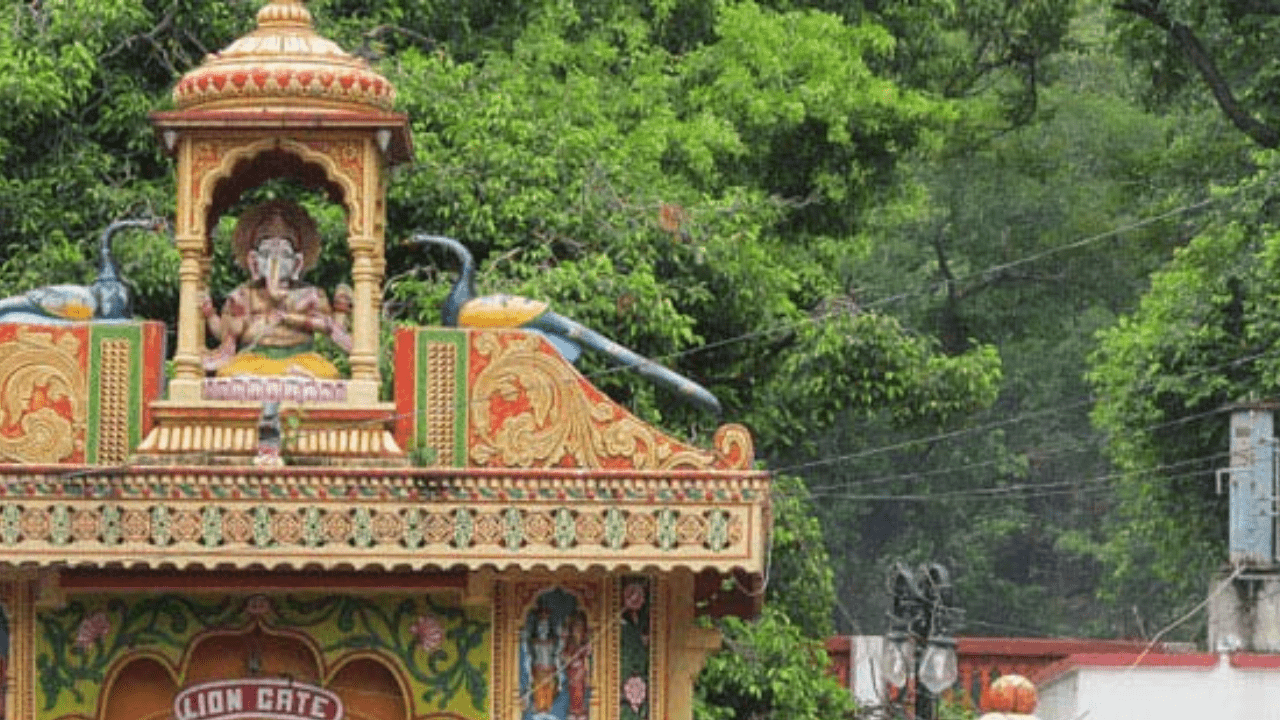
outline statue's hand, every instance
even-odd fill
[[[329,333],[332,340],[344,351],[350,353],[353,348],[353,342],[351,336],[343,326],[337,322],[332,322]]]
[[[234,355],[234,344],[223,342],[219,347],[205,353],[203,360],[203,367],[206,372],[215,372],[229,362]]]

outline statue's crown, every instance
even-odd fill
[[[259,241],[265,238],[287,238],[293,246],[297,247],[297,234],[295,228],[283,216],[280,212],[276,211],[268,215],[258,226],[255,239]]]

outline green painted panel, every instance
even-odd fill
[[[161,660],[182,686],[186,657],[202,638],[245,632],[257,626],[268,632],[284,631],[302,639],[319,653],[321,682],[351,659],[373,656],[395,671],[407,687],[412,718],[442,715],[480,720],[488,717],[491,667],[491,624],[488,608],[461,607],[453,594],[386,595],[347,595],[289,594],[216,596],[165,594],[141,594],[122,596],[75,596],[61,609],[40,611],[36,620],[37,720],[100,716],[101,691],[133,658]]]

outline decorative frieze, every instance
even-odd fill
[[[561,566],[735,568],[756,572],[763,554],[768,497],[765,477],[728,481],[695,476],[680,480],[635,474],[588,481],[563,472],[472,477],[462,473],[290,468],[262,471],[254,468],[190,471],[141,468],[109,477],[28,474],[23,482],[0,475],[0,553],[10,563],[61,561],[92,565],[122,563],[138,567],[228,565],[398,567],[557,567]]]

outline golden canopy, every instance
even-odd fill
[[[222,51],[207,56],[203,64],[186,74],[174,87],[173,96],[177,109],[224,109],[305,106],[310,110],[363,111],[390,111],[394,101],[395,89],[387,79],[371,69],[367,61],[349,54],[332,41],[313,32],[311,14],[299,0],[272,0],[257,13],[257,29],[237,39]]]

